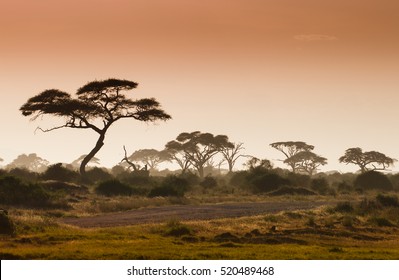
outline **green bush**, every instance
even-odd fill
[[[128,196],[133,194],[133,189],[129,186],[119,181],[120,180],[112,179],[114,180],[109,180],[99,183],[95,190],[96,193],[101,195],[110,196],[116,196],[120,195],[124,196]]]
[[[210,176],[206,176],[200,184],[202,187],[207,188],[212,188],[217,187],[218,183],[216,179],[214,177]]]
[[[287,178],[290,182],[290,185],[293,186],[299,187],[303,187],[305,188],[310,187],[311,179],[311,177],[307,175],[290,172],[287,176]]]
[[[355,188],[361,190],[385,190],[385,191],[394,189],[393,188],[393,186],[391,182],[386,175],[383,174],[379,172],[373,171],[369,171],[364,173],[357,176],[354,183]]]
[[[290,181],[274,173],[268,172],[252,178],[250,178],[250,182],[253,187],[254,192],[257,193],[270,192],[276,190],[280,187],[286,185],[290,185]]]
[[[87,171],[86,170],[85,179],[92,183],[97,183],[101,181],[111,180],[113,177],[111,174],[102,168],[97,167],[93,167],[95,168],[92,168]]]
[[[334,211],[342,213],[350,213],[354,211],[354,208],[350,202],[339,202],[333,209]]]
[[[387,195],[378,194],[376,198],[377,202],[383,206],[386,207],[399,207],[399,203],[398,198],[397,196],[393,196]]]
[[[314,178],[313,180],[312,178],[310,185],[311,185],[311,189],[322,195],[323,195],[327,194],[329,190],[329,186],[328,181],[324,178]]]
[[[80,176],[80,174],[67,168],[62,166],[62,163],[56,163],[58,164],[50,165],[47,169],[41,176],[44,180],[54,180],[68,182],[73,182],[78,180]]]
[[[182,197],[189,188],[189,183],[186,179],[173,175],[172,175],[165,177],[165,178],[161,184],[161,185],[156,187],[152,189],[151,190],[148,195],[149,197],[164,196],[173,196]]]
[[[27,184],[23,182],[19,179],[15,177],[11,176],[7,176],[0,179],[0,204],[13,205],[32,207],[47,207],[51,205],[51,198],[50,194],[43,189],[39,184]]]
[[[7,211],[3,209],[0,209],[0,234],[4,234],[13,236],[14,234],[15,236],[15,227],[13,223],[9,217]]]

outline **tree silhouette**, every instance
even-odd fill
[[[155,149],[141,149],[136,151],[128,158],[130,161],[137,162],[141,162],[151,170],[155,169],[158,165],[160,163],[164,161],[168,160],[168,155],[167,153],[163,151],[159,151]]]
[[[8,169],[17,168],[25,168],[31,171],[37,172],[41,172],[45,171],[49,163],[48,161],[40,157],[35,153],[28,154],[30,155],[22,154],[20,155],[9,164],[7,166]]]
[[[361,148],[357,147],[355,148],[350,148],[346,150],[343,156],[339,158],[339,162],[347,164],[351,163],[352,164],[358,165],[362,173],[373,170],[385,170],[389,167],[393,165],[396,159],[391,158],[382,153],[374,151],[363,152]]]
[[[168,161],[176,161],[180,167],[182,171],[183,175],[190,167],[192,165],[186,154],[182,148],[182,144],[176,141],[169,141],[165,146],[164,152],[167,154]]]
[[[78,98],[74,98],[69,94],[56,89],[46,90],[39,94],[29,99],[20,109],[24,116],[32,116],[33,120],[42,115],[50,115],[60,117],[65,119],[65,124],[44,130],[40,128],[39,129],[46,132],[62,128],[90,129],[96,132],[99,136],[94,147],[81,162],[80,167],[80,174],[85,175],[85,168],[87,164],[103,146],[106,133],[112,124],[121,119],[130,118],[140,121],[151,122],[159,120],[167,120],[172,117],[165,113],[161,108],[159,103],[153,98],[147,98],[135,100],[130,99],[120,92],[131,90],[137,87],[137,83],[128,80],[110,79],[105,80],[89,82],[78,90],[76,94]]]
[[[240,151],[244,149],[243,144],[244,143],[232,143],[232,146],[228,146],[222,147],[221,152],[228,165],[229,171],[230,172],[232,172],[234,166],[238,158],[246,156],[247,158],[248,156],[240,154]]]
[[[288,141],[284,142],[276,142],[269,145],[274,148],[283,153],[286,157],[287,160],[296,154],[303,151],[310,151],[314,149],[314,146],[306,144],[305,142],[297,141]],[[292,161],[283,161],[291,167],[293,172],[295,173],[300,166],[298,162]]]
[[[201,178],[205,177],[204,176],[204,168],[206,164],[213,156],[219,152],[225,147],[231,147],[234,145],[228,141],[228,137],[225,135],[214,135],[210,133],[201,133],[200,131],[196,131],[191,133],[184,132],[178,135],[176,139],[167,143],[165,147],[172,147],[176,151],[180,151],[184,153],[185,157],[197,170]]]
[[[81,163],[87,155],[85,154],[83,155],[82,155],[78,158],[74,160],[71,164],[72,167],[75,168],[79,167]],[[96,157],[95,156],[87,163],[97,164],[99,165],[100,164],[100,160]]]
[[[284,161],[284,163],[285,163],[291,166],[296,166],[296,170],[304,172],[310,174],[308,175],[313,175],[314,173],[320,165],[324,165],[327,164],[327,159],[316,154],[310,151],[300,151]]]

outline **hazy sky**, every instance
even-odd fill
[[[202,0],[94,0],[38,0],[34,1],[0,0],[0,66],[1,124],[0,157],[8,163],[21,153],[35,153],[51,162],[70,162],[91,150],[97,138],[96,132],[73,129],[65,129],[46,133],[34,132],[37,125],[46,128],[63,123],[60,119],[49,117],[31,122],[20,114],[19,107],[30,97],[50,88],[56,88],[72,94],[86,82],[114,77],[139,82],[139,87],[128,94],[134,98],[155,97],[174,120],[153,125],[125,119],[109,129],[104,146],[97,156],[105,166],[113,166],[123,158],[123,144],[131,152],[138,149],[151,148],[162,149],[165,143],[173,139],[181,132],[201,131],[228,135],[231,141],[244,142],[247,154],[273,160],[278,167],[283,156],[268,145],[273,142],[295,140],[304,141],[315,146],[315,152],[327,158],[330,163],[321,170],[355,171],[356,167],[339,164],[338,159],[347,148],[355,147],[382,152],[399,160],[398,106],[399,101],[399,4],[397,0]],[[393,171],[399,171],[398,164]]]

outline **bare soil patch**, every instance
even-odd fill
[[[224,218],[230,218],[259,215],[284,211],[305,210],[327,205],[331,205],[336,203],[336,201],[284,201],[282,202],[258,202],[236,203],[217,204],[207,205],[188,205],[166,206],[151,208],[145,208],[121,212],[88,217],[74,218],[64,218],[59,220],[63,223],[85,228],[96,227],[108,227],[132,225],[139,224],[164,222],[172,219],[181,220],[206,220]]]

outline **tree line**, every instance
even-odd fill
[[[88,163],[96,159],[95,155],[102,148],[107,131],[118,120],[128,118],[146,122],[166,121],[172,118],[161,107],[160,103],[153,98],[133,99],[129,98],[123,93],[136,88],[138,84],[132,81],[116,79],[109,79],[90,82],[77,90],[75,97],[68,93],[55,89],[46,90],[31,98],[21,106],[20,110],[24,116],[31,116],[33,120],[44,115],[56,116],[65,119],[64,125],[44,129],[39,128],[43,133],[63,128],[88,129],[98,134],[98,139],[90,152],[79,159],[79,171],[83,177]],[[238,158],[245,157],[256,158],[242,154],[244,148],[242,143],[230,142],[227,135],[217,135],[195,131],[180,133],[175,139],[168,142],[163,150],[147,149],[138,150],[128,157],[125,148],[125,157],[120,161],[135,171],[139,170],[138,162],[143,163],[145,169],[155,169],[160,162],[167,161],[174,161],[179,165],[183,173],[192,168],[196,170],[200,177],[204,177],[204,169],[207,165],[214,164],[213,160],[217,154],[222,154],[223,162],[227,163],[229,172],[232,171]],[[293,173],[305,173],[311,175],[315,174],[320,166],[327,164],[327,159],[313,152],[315,146],[299,141],[272,142],[270,146],[281,152],[286,158],[282,161],[291,168]],[[385,170],[393,165],[396,160],[376,151],[363,152],[361,148],[348,148],[343,156],[339,158],[339,162],[347,164],[356,164],[362,172],[373,170]],[[46,161],[37,158],[33,163],[34,167],[46,165]],[[22,156],[35,158],[35,154]]]

